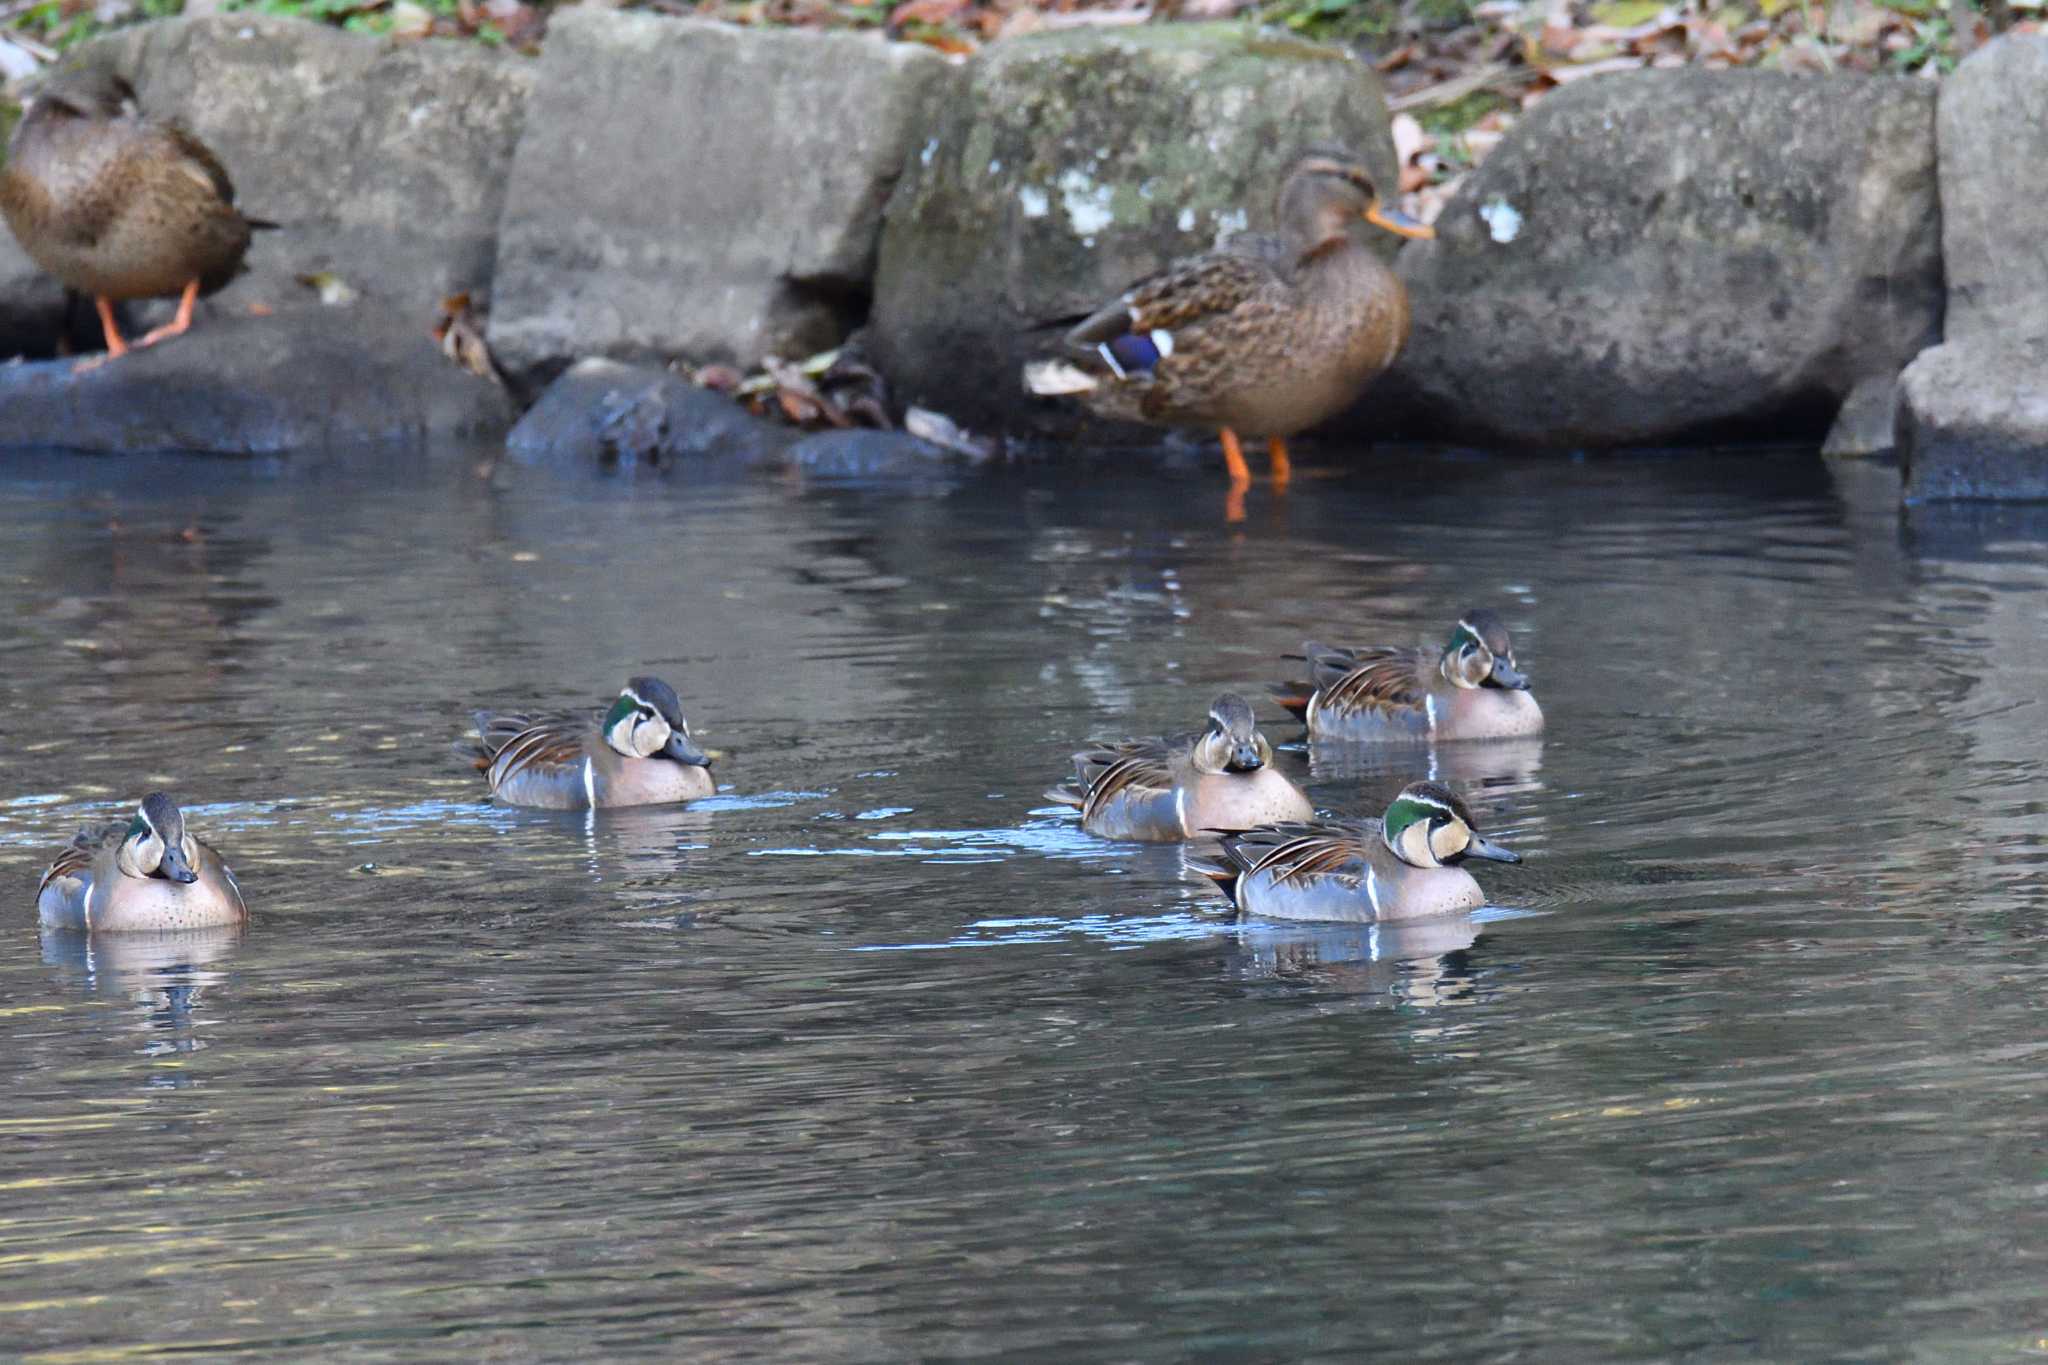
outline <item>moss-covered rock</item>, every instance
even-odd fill
[[[1352,147],[1391,190],[1395,161],[1382,92],[1372,71],[1339,50],[1229,25],[1164,25],[1130,29],[1073,31],[1000,43],[953,73],[953,84],[890,199],[882,236],[870,340],[899,397],[976,424],[1057,429],[1077,423],[1074,410],[1025,397],[1018,379],[1021,366],[1053,338],[1033,324],[1092,309],[1144,274],[1247,228],[1270,230],[1273,198],[1289,161],[1308,144],[1335,143]]]

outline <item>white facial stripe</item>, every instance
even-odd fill
[[[161,840],[162,836],[147,813],[146,807],[138,807],[137,814],[149,837]]]
[[[653,706],[629,686],[623,690],[622,695],[628,698],[639,707],[649,711],[658,712],[658,708]]]

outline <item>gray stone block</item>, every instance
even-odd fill
[[[2048,234],[2043,231],[2041,208],[2048,200],[2048,35],[2010,35],[1996,39],[1965,60],[1944,84],[1940,95],[1938,125],[1943,243],[1948,287],[1947,339],[1960,340],[1999,334],[2026,336],[2048,334]]]
[[[1351,421],[1369,428],[1378,414],[1397,413],[1408,434],[1536,446],[1657,444],[1738,434],[1818,434],[1858,381],[1893,374],[1939,335],[1943,304],[1934,138],[1934,86],[1918,80],[1853,76],[1806,77],[1756,71],[1669,70],[1595,77],[1549,95],[1463,186],[1440,218],[1435,241],[1410,243],[1398,261],[1414,307],[1414,327],[1404,355]]]
[[[2048,341],[1991,335],[1950,342],[1923,352],[1900,376],[1896,441],[1904,474],[1903,495],[1908,502],[1951,500],[2048,500],[2048,382]]]
[[[544,380],[581,355],[753,362],[766,354],[800,356],[836,343],[865,310],[883,204],[904,163],[929,90],[946,67],[928,48],[849,34],[757,30],[588,7],[560,11],[550,29],[528,126],[515,157],[500,239],[501,268],[488,337],[502,364],[526,381]]]

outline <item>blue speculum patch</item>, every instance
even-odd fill
[[[1157,364],[1161,355],[1159,348],[1149,336],[1128,332],[1110,341],[1108,347],[1116,362],[1125,371],[1151,371]]]

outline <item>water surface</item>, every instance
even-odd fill
[[[0,920],[0,1343],[31,1357],[78,1360],[157,1349],[263,1358],[1188,1359],[2008,1358],[2047,1351],[2042,908],[2048,516],[1896,511],[1896,477],[1806,457],[1587,461],[1386,458],[1372,480],[1315,470],[1232,527],[1213,473],[996,475],[904,496],[885,489],[565,477],[448,452],[267,463],[18,459],[1,468],[0,876],[14,909]],[[1551,721],[1540,745],[1314,752],[1262,701],[1282,761],[1331,813],[1366,814],[1417,775],[1449,780],[1525,865],[1478,868],[1495,908],[1417,933],[1231,923],[1177,850],[1100,843],[1040,796],[1084,738],[1194,726],[1218,689],[1259,694],[1306,635],[1359,643],[1436,640],[1472,604],[1501,610]],[[726,790],[696,808],[565,815],[494,809],[452,748],[473,705],[595,705],[643,668],[675,683]],[[38,937],[34,879],[70,831],[161,785],[233,862],[256,916],[246,935],[157,942]]]

